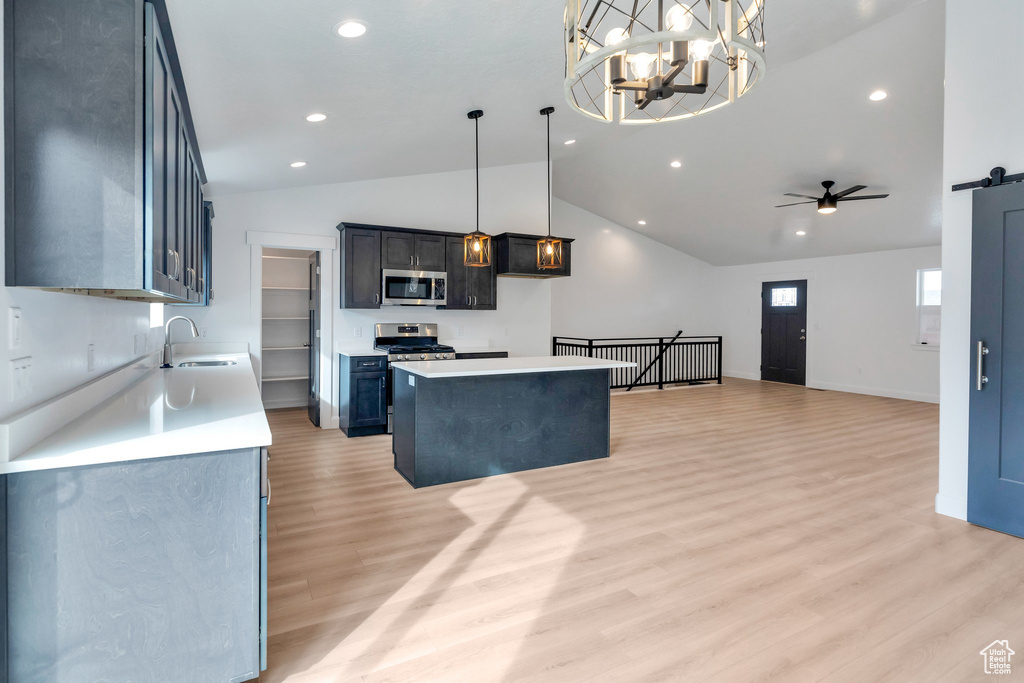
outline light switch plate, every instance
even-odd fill
[[[411,374],[410,374],[408,378],[408,382],[410,386],[415,386],[415,376]]]
[[[95,368],[95,344],[89,344],[87,348],[87,372],[93,372]]]
[[[21,347],[22,329],[22,316],[21,309],[16,307],[10,307],[8,314],[8,350],[16,350]]]

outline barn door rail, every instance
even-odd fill
[[[714,382],[722,384],[722,336],[682,336],[682,330],[671,337],[636,337],[602,338],[552,337],[552,356],[579,356],[633,362],[637,367],[616,368],[611,371],[611,387],[630,390],[636,386],[656,386],[662,390],[666,384],[696,384]]]

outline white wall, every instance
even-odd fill
[[[553,203],[553,232],[559,236],[577,238],[572,245],[572,277],[552,280],[551,326],[553,334],[586,338],[654,336],[671,336],[681,328],[686,336],[708,334],[708,311],[704,302],[709,273],[715,269],[708,264],[561,200],[555,199]]]
[[[707,333],[724,335],[724,375],[754,379],[760,378],[761,338],[761,282],[795,279],[808,279],[807,386],[817,388],[935,402],[939,399],[939,353],[915,345],[917,330],[916,303],[916,269],[939,267],[941,258],[939,246],[751,265],[715,268],[707,292],[712,311],[712,327]]]
[[[150,328],[150,308],[147,304],[107,300],[62,293],[0,287],[0,358],[4,359],[0,372],[0,419],[58,395],[125,364],[144,354],[144,348],[154,350],[162,344],[163,328]],[[11,360],[32,357],[31,393],[15,401],[11,396]],[[22,338],[19,349],[10,350],[8,340],[9,310],[12,306],[20,308],[22,319]],[[90,372],[87,367],[87,348],[94,344],[94,369]],[[0,282],[3,282],[5,244],[0,239]],[[4,196],[0,192],[0,217],[3,213]],[[5,142],[0,138],[0,151]],[[139,352],[135,351],[138,337]]]
[[[951,193],[951,184],[986,177],[994,166],[1004,166],[1010,174],[1024,171],[1024,129],[1019,120],[1024,107],[1024,66],[1020,59],[1020,37],[1024,31],[1024,4],[1017,0],[989,0],[983,3],[948,2],[946,12],[943,198],[943,287],[939,489],[936,499],[936,511],[962,519],[966,519],[969,400],[971,256],[972,246],[971,220],[972,201],[970,192]]]

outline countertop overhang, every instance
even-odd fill
[[[571,356],[539,356],[537,357],[515,357],[507,358],[401,362],[391,363],[392,368],[404,370],[412,374],[429,379],[439,378],[492,375],[575,371],[609,369],[636,367],[635,363],[630,362]]]

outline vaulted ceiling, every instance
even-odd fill
[[[937,243],[941,145],[943,0],[768,0],[766,16],[768,76],[747,98],[705,117],[649,127],[623,127],[591,121],[570,110],[563,98],[562,3],[555,0],[471,3],[454,0],[420,0],[405,2],[310,0],[254,4],[243,0],[167,0],[212,195],[464,169],[473,165],[473,130],[465,112],[481,107],[481,163],[494,166],[543,160],[545,152],[542,106],[554,105],[555,195],[712,263],[741,263]],[[773,208],[787,191],[813,194],[827,177],[842,187],[858,183],[893,194],[887,201],[849,203],[833,216],[819,217],[811,207]],[[342,40],[330,28],[346,18],[357,18],[369,26],[364,37]],[[869,103],[866,95],[877,87],[891,92],[882,103]],[[303,119],[311,112],[327,112],[328,120],[313,125]],[[288,167],[298,159],[308,163],[301,170]],[[674,158],[684,162],[679,170],[667,166]]]

